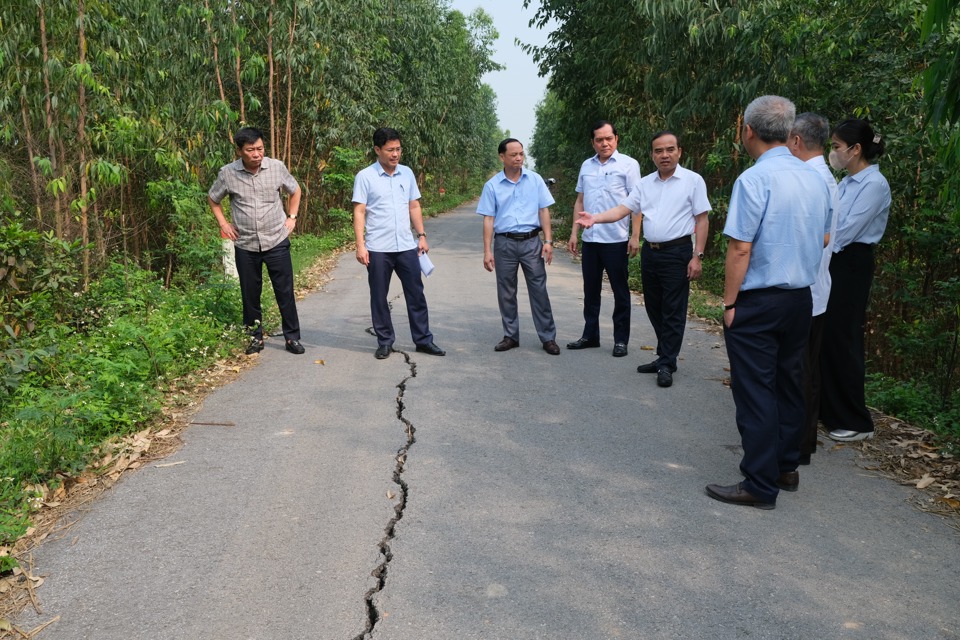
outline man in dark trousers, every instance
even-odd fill
[[[378,128],[373,135],[373,147],[378,160],[356,174],[352,199],[357,261],[367,267],[373,326],[378,342],[374,358],[385,359],[390,355],[395,336],[387,298],[392,274],[396,272],[403,288],[412,337],[418,352],[436,356],[444,356],[446,352],[436,345],[429,327],[429,317],[422,279],[419,255],[429,250],[419,200],[421,196],[412,169],[399,163],[402,150],[399,132],[390,128]]]
[[[729,239],[725,270],[723,330],[731,369],[732,394],[736,407],[736,419],[744,453],[739,469],[746,479],[733,485],[707,485],[707,495],[722,502],[773,510],[780,489],[796,490],[799,484],[798,468],[804,423],[803,365],[812,312],[811,286],[817,277],[831,205],[829,190],[816,170],[792,155],[786,145],[796,115],[793,103],[779,96],[763,96],[750,103],[744,113],[743,146],[756,163],[741,174],[734,184],[724,233]]]
[[[236,262],[243,304],[243,323],[250,333],[250,341],[246,349],[248,355],[260,352],[264,344],[261,303],[262,269],[266,265],[281,316],[286,350],[295,354],[303,354],[305,350],[300,343],[300,328],[294,294],[294,284],[289,235],[295,227],[301,195],[299,185],[282,162],[265,156],[262,132],[250,127],[239,129],[234,138],[240,159],[221,168],[217,178],[208,193],[208,203],[217,220],[223,237],[234,241]],[[227,195],[230,199],[231,223],[226,220],[221,203]],[[280,192],[288,193],[286,214]]]

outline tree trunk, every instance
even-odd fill
[[[215,76],[221,101],[229,108],[229,104],[227,101],[222,78],[219,68],[219,56],[218,39],[213,31],[209,16],[206,21],[207,32],[211,42],[214,64]],[[209,14],[209,0],[204,0],[204,7]],[[228,135],[233,135],[228,126]]]
[[[240,43],[235,40],[235,72],[238,91],[241,123],[246,124],[245,104],[242,85],[241,74],[241,66]],[[234,38],[236,38],[237,21],[236,16],[235,2],[229,2],[232,21],[234,29]]]
[[[79,200],[81,235],[83,245],[82,260],[82,276],[84,290],[89,286],[90,262],[88,206],[87,198],[88,194],[87,173],[87,156],[86,152],[87,142],[85,132],[86,103],[85,98],[85,85],[81,79],[78,94],[78,116],[77,127],[79,155],[79,181],[80,189]],[[79,63],[81,67],[86,63],[86,56],[84,0],[77,0],[77,12]]]
[[[271,0],[268,15],[267,48],[268,68],[268,90],[270,141],[269,155],[275,158],[280,157],[277,150],[275,133],[276,129],[275,110],[274,87],[275,74],[273,52],[273,25],[275,0]]]
[[[292,62],[294,37],[297,18],[297,7],[294,2],[293,14],[290,26],[289,33],[287,59],[287,104],[285,126],[285,141],[284,146],[286,153],[286,163],[288,168],[292,166],[291,162],[292,158],[292,89],[293,67]]]
[[[51,84],[49,74],[49,55],[47,41],[45,16],[43,4],[39,2],[38,7],[42,57],[42,74],[45,92],[45,112],[51,168],[51,178],[56,179],[58,166],[57,155],[57,148],[53,115]],[[59,239],[64,239],[67,232],[68,222],[61,203],[62,194],[54,193],[53,197],[55,217],[55,226],[56,234]]]
[[[21,93],[21,109],[26,143],[27,161],[30,167],[31,182],[34,196],[35,211],[37,219],[38,228],[43,229],[41,190],[36,167],[33,161],[35,150],[27,105],[25,96]]]

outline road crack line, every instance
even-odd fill
[[[406,440],[396,453],[394,470],[392,479],[398,488],[398,502],[394,508],[394,515],[388,522],[384,530],[384,535],[378,545],[380,553],[380,561],[371,573],[376,582],[366,593],[364,597],[367,615],[366,629],[351,640],[370,640],[376,626],[382,618],[374,599],[385,588],[389,565],[393,559],[391,543],[395,536],[396,525],[403,518],[409,495],[409,488],[402,476],[405,470],[406,459],[410,449],[416,441],[414,425],[403,415],[405,407],[404,400],[407,382],[417,376],[417,366],[408,353],[403,351],[395,351],[403,356],[409,368],[409,374],[397,385],[396,408],[397,419],[403,424]]]

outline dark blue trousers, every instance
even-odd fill
[[[775,288],[741,291],[737,297],[735,316],[731,327],[723,327],[731,370],[731,384],[736,410],[736,420],[744,452],[740,467],[745,479],[743,487],[760,501],[775,502],[779,491],[776,482],[781,473],[795,471],[798,466],[805,421],[804,402],[804,369],[805,351],[810,330],[812,299],[809,287],[801,289],[783,289]]]
[[[433,336],[429,329],[429,320],[417,248],[401,252],[369,252],[368,276],[372,321],[379,346],[392,346],[395,340],[395,333],[391,317],[388,295],[392,275],[395,271],[402,285],[412,337],[416,345],[427,345],[433,342]]]
[[[631,310],[628,280],[628,265],[627,242],[609,243],[583,242],[581,259],[584,299],[584,329],[581,337],[586,340],[599,341],[600,337],[599,319],[601,307],[601,296],[604,270],[606,271],[614,297],[613,323],[614,343],[629,343]]]
[[[262,339],[263,335],[261,302],[263,265],[266,265],[281,316],[283,334],[286,340],[300,340],[300,328],[294,293],[294,281],[289,239],[285,239],[278,245],[266,251],[250,251],[235,247],[235,256],[242,297],[244,326],[248,328],[252,335]]]
[[[644,242],[641,251],[641,278],[646,312],[657,337],[657,365],[673,372],[677,371],[677,360],[682,344],[686,321],[690,285],[687,276],[687,269],[693,254],[692,242],[656,250]]]

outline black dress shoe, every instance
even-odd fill
[[[305,353],[305,349],[298,340],[286,340],[286,350],[291,353],[299,355]]]
[[[380,360],[388,358],[393,348],[389,345],[382,345],[377,348],[374,355],[376,359],[380,359]]]
[[[572,350],[578,350],[588,348],[596,348],[600,347],[599,340],[588,340],[584,338],[580,338],[574,342],[567,343],[565,348]]]
[[[616,343],[613,349],[612,353],[613,357],[624,357],[628,355],[628,351],[626,343]]]
[[[724,486],[713,484],[706,486],[706,493],[712,498],[727,503],[746,506],[751,506],[759,509],[770,510],[775,509],[775,502],[767,502],[761,501],[742,488],[742,483],[738,483],[734,485]]]
[[[785,472],[780,474],[776,483],[781,490],[793,492],[797,491],[799,486],[799,471],[794,471],[792,472]]]
[[[636,368],[638,373],[658,373],[658,367],[657,360],[649,363],[640,365]]]
[[[445,356],[445,351],[436,345],[436,344],[432,342],[425,345],[416,345],[416,352],[424,353],[435,356]]]
[[[670,387],[673,381],[672,374],[669,370],[670,369],[662,368],[657,371],[657,385],[661,387]]]
[[[506,351],[515,348],[519,346],[519,342],[511,338],[505,336],[494,348],[495,351],[500,352]]]
[[[252,355],[260,352],[264,347],[264,343],[262,338],[252,337],[245,351],[245,355]]]
[[[543,343],[543,350],[551,355],[560,355],[560,349],[558,345],[554,340],[550,340]]]

